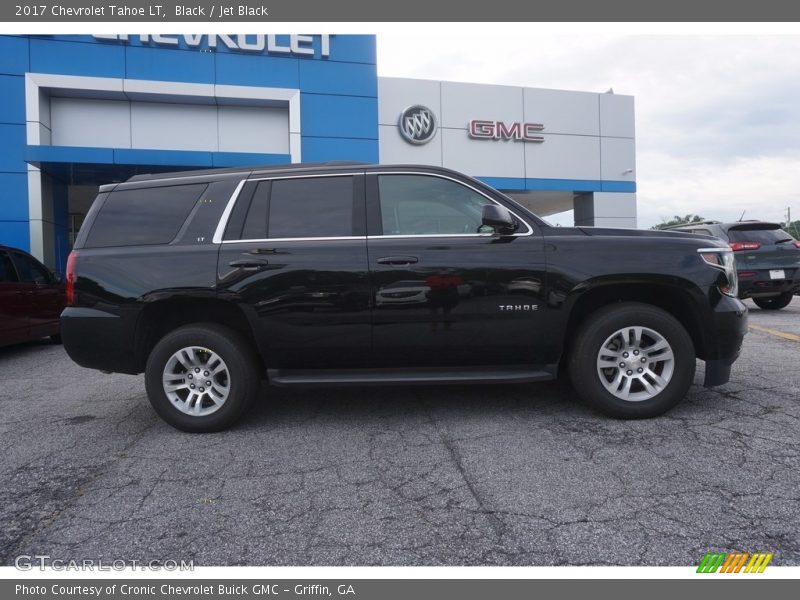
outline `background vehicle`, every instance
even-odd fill
[[[60,327],[59,316],[65,305],[64,286],[58,277],[36,259],[21,250],[0,245],[0,347],[49,336],[56,342],[60,342]]]
[[[716,221],[706,221],[669,228],[672,230],[717,237],[727,242],[734,252],[739,280],[739,298],[751,298],[761,309],[774,310],[784,308],[800,290],[800,242],[782,229],[780,224],[760,221],[743,221],[731,223],[723,223]]]
[[[602,412],[624,419],[659,415],[681,401],[694,378],[696,357],[706,361],[705,385],[727,382],[746,330],[747,310],[736,297],[736,279],[731,250],[721,241],[673,232],[553,227],[485,184],[450,170],[426,166],[328,165],[215,170],[134,177],[127,182],[103,187],[88,214],[67,263],[68,306],[61,315],[65,347],[75,362],[94,369],[144,374],[148,396],[155,410],[171,425],[189,431],[216,431],[236,421],[252,402],[264,377],[273,385],[496,383],[543,381],[568,371],[579,395]]]

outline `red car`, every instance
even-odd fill
[[[65,305],[65,290],[60,278],[32,256],[21,250],[0,245],[0,346],[4,346],[49,336],[54,342],[60,342],[60,331],[59,316]]]

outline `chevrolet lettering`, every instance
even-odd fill
[[[719,239],[677,232],[553,226],[488,185],[450,169],[413,165],[373,165],[339,162],[142,175],[102,186],[83,223],[67,263],[61,335],[69,356],[82,366],[110,372],[143,373],[150,405],[165,421],[184,431],[203,432],[227,428],[244,416],[267,382],[274,386],[531,383],[569,376],[577,395],[599,411],[616,418],[634,419],[660,416],[683,399],[693,381],[697,359],[704,361],[705,386],[727,383],[747,328],[747,310],[739,299],[733,249]],[[409,133],[425,137],[433,126],[420,106],[408,110]],[[525,136],[537,128],[493,123],[487,130],[504,137]],[[534,402],[537,387],[527,387]]]

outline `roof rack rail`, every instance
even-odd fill
[[[665,230],[695,225],[707,225],[720,224],[722,221],[714,220],[704,220],[702,221],[695,221],[674,225],[667,227],[662,228]]]

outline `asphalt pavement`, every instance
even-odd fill
[[[309,390],[265,389],[265,397],[242,424],[221,434],[191,435],[174,430],[157,418],[146,400],[142,376],[106,375],[74,366],[61,347],[45,342],[0,349],[0,564],[12,564],[18,555],[47,555],[60,560],[192,560],[199,565],[689,565],[711,550],[774,551],[773,565],[800,565],[800,298],[778,312],[761,311],[750,302],[752,326],[729,385],[702,389],[702,362],[687,400],[666,416],[646,421],[617,421],[600,416],[577,402],[567,384]]]

